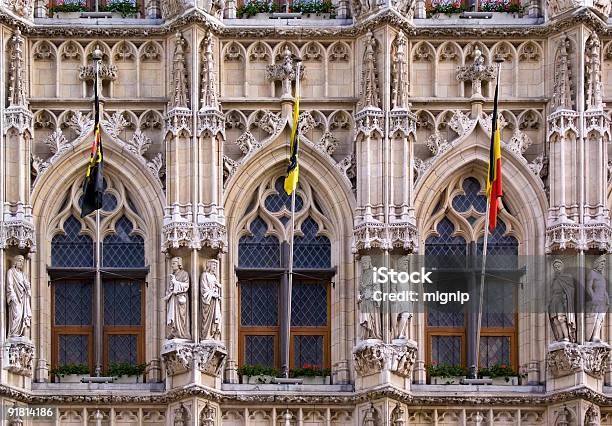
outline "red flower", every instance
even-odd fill
[[[505,369],[506,367],[507,369],[507,365],[505,364],[501,364],[501,366],[500,367]]]
[[[432,363],[431,364],[435,366],[436,365],[439,363],[436,361],[432,361]]]

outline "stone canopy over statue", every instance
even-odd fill
[[[573,276],[563,272],[564,267],[563,260],[555,259],[552,264],[554,273],[551,285],[551,295],[548,309],[549,319],[551,324],[554,340],[558,342],[576,342],[576,313],[575,294],[576,290]]]
[[[171,258],[171,272],[168,277],[165,299],[167,308],[166,329],[168,339],[191,339],[189,319],[189,298],[188,294],[190,283],[189,275],[182,267],[182,259],[178,257]]]
[[[218,278],[218,260],[208,260],[206,264],[206,270],[202,273],[200,281],[200,307],[201,315],[200,340],[221,340],[221,323],[222,319],[221,312],[221,302],[222,288]]]
[[[14,338],[27,337],[27,333],[31,325],[32,312],[31,309],[31,284],[23,271],[25,259],[24,256],[18,255],[13,258],[11,268],[7,271],[6,294],[8,313],[8,338]]]

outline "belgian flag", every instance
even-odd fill
[[[100,131],[100,112],[98,88],[98,73],[96,68],[96,75],[94,83],[95,105],[95,134],[89,161],[83,185],[83,195],[81,207],[81,218],[86,216],[102,207],[104,190],[103,175],[103,153],[101,136]]]
[[[492,117],[492,127],[490,153],[488,168],[487,185],[487,196],[489,204],[489,230],[492,231],[496,228],[499,199],[503,195],[502,190],[502,172],[501,149],[501,142],[498,115],[498,100],[499,74],[498,74],[495,88],[494,101],[494,107]]]
[[[298,159],[299,145],[299,134],[298,130],[299,118],[300,88],[300,80],[299,69],[301,64],[298,62],[297,67],[295,89],[295,100],[293,112],[293,124],[291,136],[289,164],[287,170],[287,175],[284,182],[284,188],[287,194],[290,195],[296,190],[298,182],[299,172],[299,163]]]

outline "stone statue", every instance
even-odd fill
[[[11,266],[7,273],[6,294],[8,309],[8,338],[19,337],[27,337],[26,334],[31,324],[32,313],[31,310],[31,285],[23,271],[24,263],[25,259],[24,256],[18,255],[13,258]]]
[[[391,311],[392,319],[391,323],[393,328],[393,339],[410,340],[410,327],[413,316],[413,311],[411,308],[411,302],[407,301],[405,302],[397,302],[393,304],[400,307],[398,312]],[[409,272],[409,264],[410,260],[408,256],[402,256],[398,261],[398,272]],[[406,289],[397,288],[397,284],[391,283],[391,288],[390,290],[392,293],[401,291]]]
[[[218,278],[218,260],[208,260],[206,266],[206,270],[202,273],[200,281],[200,303],[201,315],[200,340],[206,340],[211,339],[216,340],[220,340],[221,336],[221,323],[222,319],[221,312],[221,300],[222,288]]]
[[[374,278],[372,262],[370,256],[363,256],[361,260],[361,265],[362,273],[358,299],[360,335],[362,340],[371,339],[382,339],[381,320],[381,306],[380,302],[375,301],[373,297],[374,293],[377,289],[374,283]]]
[[[586,282],[586,295],[585,336],[587,341],[594,342],[599,342],[600,338],[602,325],[609,306],[607,287],[607,283],[602,273],[606,266],[606,257],[602,255],[593,261],[593,265]]]
[[[167,318],[166,322],[167,330],[167,338],[190,339],[189,314],[189,300],[188,293],[190,282],[188,273],[182,269],[182,259],[178,257],[171,258],[171,267],[172,271],[168,278],[167,290],[164,299],[167,304]]]
[[[560,259],[555,259],[552,264],[554,270],[554,274],[551,286],[551,296],[548,308],[549,317],[555,341],[576,342],[576,320],[575,291],[574,278],[569,274],[563,274],[564,265]]]

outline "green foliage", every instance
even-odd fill
[[[236,11],[238,18],[247,18],[255,15],[258,13],[271,13],[278,12],[278,4],[264,0],[253,0],[238,7]]]
[[[134,14],[138,13],[139,9],[138,5],[134,2],[129,0],[121,0],[117,1],[112,1],[105,5],[100,8],[101,11],[110,12],[121,13],[123,17]]]
[[[510,377],[517,376],[519,375],[510,367],[505,364],[497,364],[487,368],[480,368],[478,372],[479,377],[491,377],[489,378],[505,377],[508,382]]]
[[[447,377],[466,376],[468,373],[466,368],[461,366],[455,366],[447,364],[437,364],[435,363],[426,367],[428,374],[432,377]]]
[[[462,0],[432,0],[430,8],[427,9],[427,17],[430,17],[435,14],[446,14],[450,16],[452,14],[457,14],[463,12],[467,10],[466,6]]]
[[[291,6],[291,12],[300,12],[305,14],[309,14],[334,13],[335,7],[330,0],[294,0]]]
[[[86,375],[90,374],[89,367],[85,365],[81,364],[67,364],[65,365],[59,366],[51,370],[51,374],[60,377],[64,377],[65,375],[69,375],[73,374],[78,375]]]
[[[327,369],[322,369],[315,365],[304,364],[303,368],[295,368],[290,370],[290,377],[315,377],[320,376],[325,377],[331,375],[331,370],[326,368]]]
[[[279,376],[280,373],[278,369],[270,367],[264,367],[260,365],[242,365],[238,370],[238,374],[241,376],[255,376],[264,375],[276,377]]]
[[[128,376],[137,376],[143,374],[146,368],[147,364],[143,364],[133,365],[129,363],[112,363],[109,368],[107,372],[107,376],[118,377],[125,375]]]
[[[84,5],[77,3],[67,3],[63,4],[58,4],[50,8],[49,10],[52,14],[58,12],[62,12],[66,13],[71,12],[80,12],[87,11],[87,9]]]

